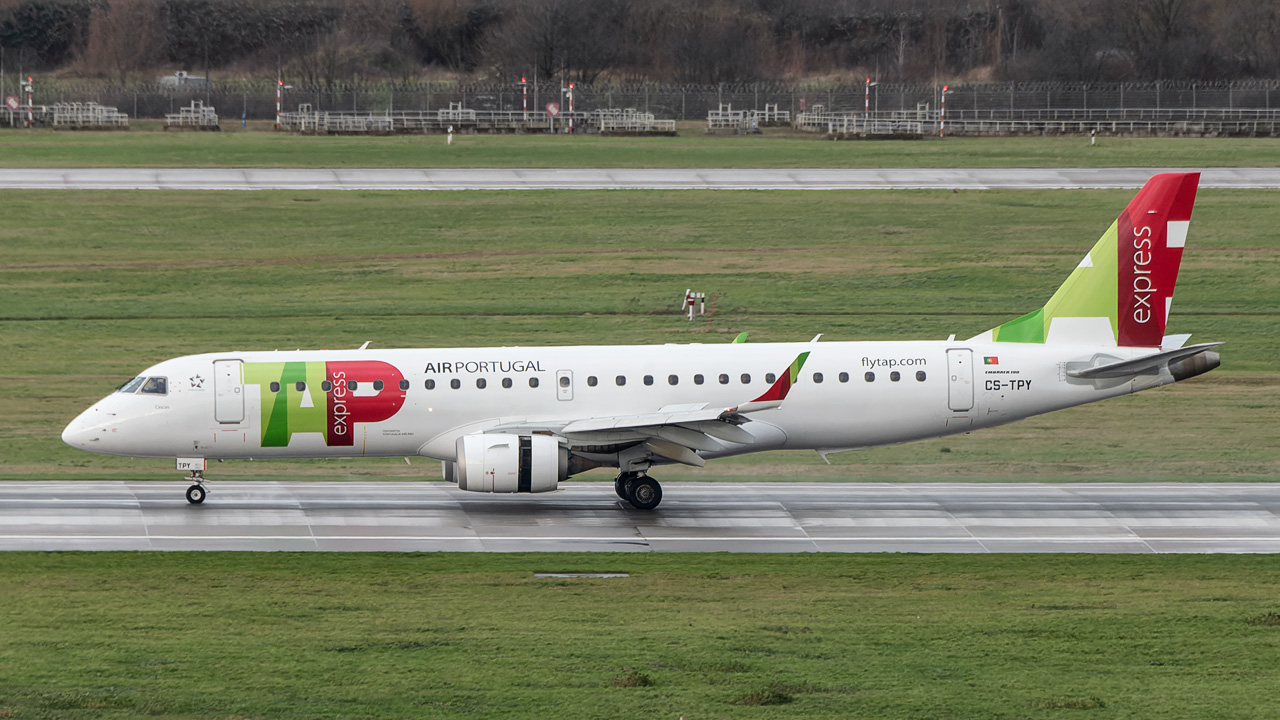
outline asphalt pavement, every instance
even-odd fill
[[[443,482],[299,482],[213,481],[203,506],[186,503],[183,482],[0,482],[0,550],[520,551],[861,552],[1280,553],[1280,487],[1269,484],[1206,484],[720,483],[666,483],[662,505],[654,511],[637,511],[617,498],[610,482],[569,482],[559,492],[541,495],[489,495],[465,492]]]
[[[1158,172],[1189,170],[1185,168],[1129,168],[857,169],[322,169],[66,168],[62,169],[0,169],[0,189],[301,190],[374,190],[695,189],[796,190],[866,189],[1083,189],[1138,188]],[[1280,168],[1190,168],[1202,172],[1200,188],[1280,188]]]

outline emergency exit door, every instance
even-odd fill
[[[571,370],[558,370],[556,373],[556,386],[558,400],[565,401],[569,401],[573,399],[573,376]]]
[[[243,422],[245,415],[245,407],[243,381],[243,363],[239,360],[216,360],[214,366],[215,417],[219,424],[237,424]]]
[[[974,402],[974,389],[973,352],[969,349],[947,349],[947,355],[949,408],[953,411],[967,411],[973,408]]]

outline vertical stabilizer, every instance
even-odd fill
[[[1051,343],[1159,347],[1163,338],[1198,185],[1199,173],[1164,173],[1150,179],[1043,308],[999,326],[975,338],[1000,342]]]

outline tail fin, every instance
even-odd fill
[[[1043,308],[984,333],[973,340],[1032,343],[1061,343],[1150,347],[1161,346],[1199,180],[1199,173],[1164,173],[1150,179]]]

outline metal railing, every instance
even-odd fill
[[[592,130],[589,113],[562,113],[555,117],[540,113],[528,113],[527,117],[522,111],[480,111],[456,108],[432,111],[401,111],[377,113],[345,111],[315,111],[304,105],[295,112],[282,112],[280,118],[280,130],[308,134],[396,134],[415,133],[478,132],[566,132],[571,118],[576,131],[587,132]]]
[[[207,106],[201,101],[195,99],[189,107],[180,108],[179,112],[166,114],[164,118],[163,128],[167,130],[171,128],[186,129],[219,129],[219,119],[215,108]]]
[[[42,108],[45,121],[55,129],[81,129],[94,128],[127,129],[129,125],[128,116],[114,108],[91,103],[58,103]]]
[[[1132,108],[1122,110],[1115,108],[1076,109],[1072,108],[1050,108],[1034,110],[947,110],[944,133],[949,136],[1083,135],[1202,136],[1280,136],[1280,110],[1217,108],[1182,109]],[[798,131],[819,132],[842,137],[866,137],[892,135],[941,135],[941,118],[938,112],[930,109],[873,113],[820,111],[799,114],[792,126]]]

